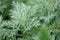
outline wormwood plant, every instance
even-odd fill
[[[0,0],[0,40],[60,40],[60,0]]]

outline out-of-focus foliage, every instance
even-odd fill
[[[0,0],[0,40],[60,40],[60,0]]]

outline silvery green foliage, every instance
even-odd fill
[[[14,40],[14,38],[15,40],[14,35],[16,35],[17,29],[14,28],[18,27],[14,24],[11,24],[14,22],[10,21],[2,21],[0,25],[0,34],[1,32],[0,36],[0,40],[5,40],[5,37],[7,37],[7,39],[6,40]]]
[[[24,31],[30,30],[30,28],[37,27],[40,25],[39,22],[39,20],[37,20],[38,16],[37,18],[36,13],[37,11],[35,10],[39,9],[35,7],[37,7],[37,5],[33,6],[27,6],[27,5],[23,3],[19,3],[17,2],[15,3],[14,1],[12,5],[14,6],[13,10],[11,10],[11,16],[12,14],[11,18],[14,18],[12,19],[19,23],[19,25],[21,25],[24,29]]]
[[[16,40],[16,35],[18,32],[18,31],[22,31],[22,33],[18,34],[23,36],[18,38],[17,39],[18,40],[60,40],[60,33],[59,35],[60,32],[59,31],[60,29],[57,29],[58,25],[56,24],[60,24],[60,0],[0,0],[0,40],[5,40],[6,37],[6,40]],[[11,18],[7,20],[8,17],[7,16],[8,16],[10,17]],[[55,38],[56,35],[57,38]],[[45,28],[44,26],[45,24]]]

